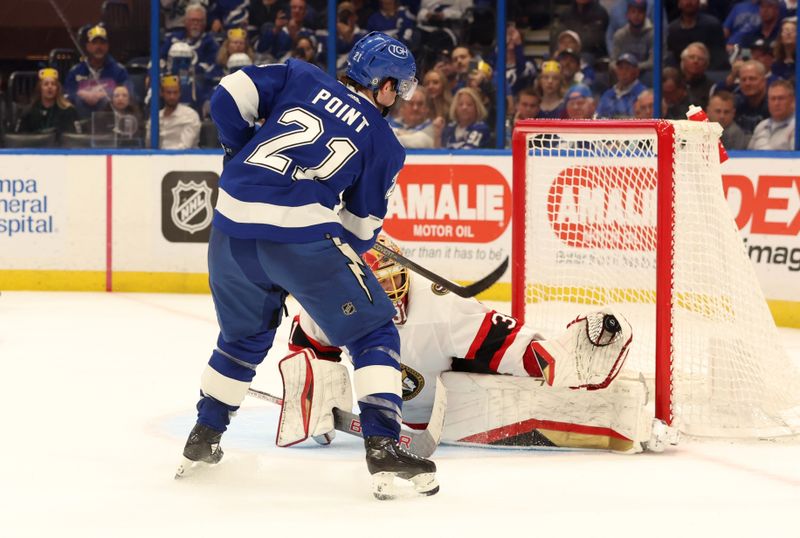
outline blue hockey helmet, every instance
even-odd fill
[[[409,100],[417,87],[416,68],[413,56],[407,47],[399,41],[385,34],[378,32],[370,32],[355,44],[348,56],[346,75],[353,80],[363,86],[375,90],[389,77],[397,81],[396,89],[398,96],[405,100]]]

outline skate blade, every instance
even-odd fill
[[[177,467],[174,477],[177,480],[185,477],[191,474],[192,468],[195,462],[185,457],[181,457],[181,461]]]
[[[430,496],[439,492],[439,485],[434,473],[425,473],[414,476],[410,479],[417,494],[425,496]]]
[[[430,496],[439,492],[439,484],[435,477],[435,473],[427,473],[418,475],[408,480],[402,479],[394,473],[388,472],[381,472],[372,475],[373,485],[373,494],[376,499],[381,500],[393,500],[399,498],[404,498],[420,496]],[[405,485],[409,484],[413,486],[412,488],[404,487],[398,487],[394,478],[400,479],[400,484]]]
[[[213,466],[213,464],[202,461],[195,461],[183,456],[178,466],[174,475],[174,479],[178,480],[184,478],[192,476],[201,468]]]

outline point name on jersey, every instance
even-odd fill
[[[369,122],[363,117],[362,113],[350,105],[345,103],[340,98],[333,96],[327,89],[320,89],[312,101],[312,105],[318,102],[324,103],[323,108],[340,120],[348,124],[348,126],[353,126],[358,120],[358,124],[355,128],[356,133],[360,133],[363,128],[369,126]]]

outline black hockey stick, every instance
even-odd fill
[[[431,417],[427,429],[421,431],[401,432],[399,443],[415,454],[426,458],[432,455],[439,443],[443,426],[446,406],[446,393],[441,381],[437,378],[436,393]],[[334,426],[336,430],[359,437],[363,437],[359,418],[354,413],[337,408],[333,408]],[[249,387],[247,395],[279,405],[283,403],[282,399],[266,392],[255,389]]]
[[[467,286],[461,286],[442,277],[419,265],[400,254],[394,251],[380,243],[376,242],[372,248],[401,265],[417,273],[445,289],[450,291],[459,296],[467,298],[473,297],[492,286],[507,270],[509,260],[507,256],[498,267],[485,277]]]

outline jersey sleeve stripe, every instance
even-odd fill
[[[220,188],[216,206],[216,210],[231,221],[242,224],[264,224],[288,228],[301,228],[320,224],[339,223],[339,218],[335,211],[317,203],[308,204],[299,206],[285,206],[261,202],[247,202],[236,199]]]
[[[366,217],[359,217],[343,208],[339,215],[342,224],[344,228],[357,237],[362,240],[368,240],[372,238],[375,233],[382,225],[383,220],[373,215],[369,215]]]
[[[258,119],[258,112],[259,98],[258,91],[254,82],[244,71],[240,70],[227,76],[223,77],[220,82],[220,86],[224,87],[232,97],[237,106],[242,119],[247,122],[249,126],[253,126],[256,119]]]

